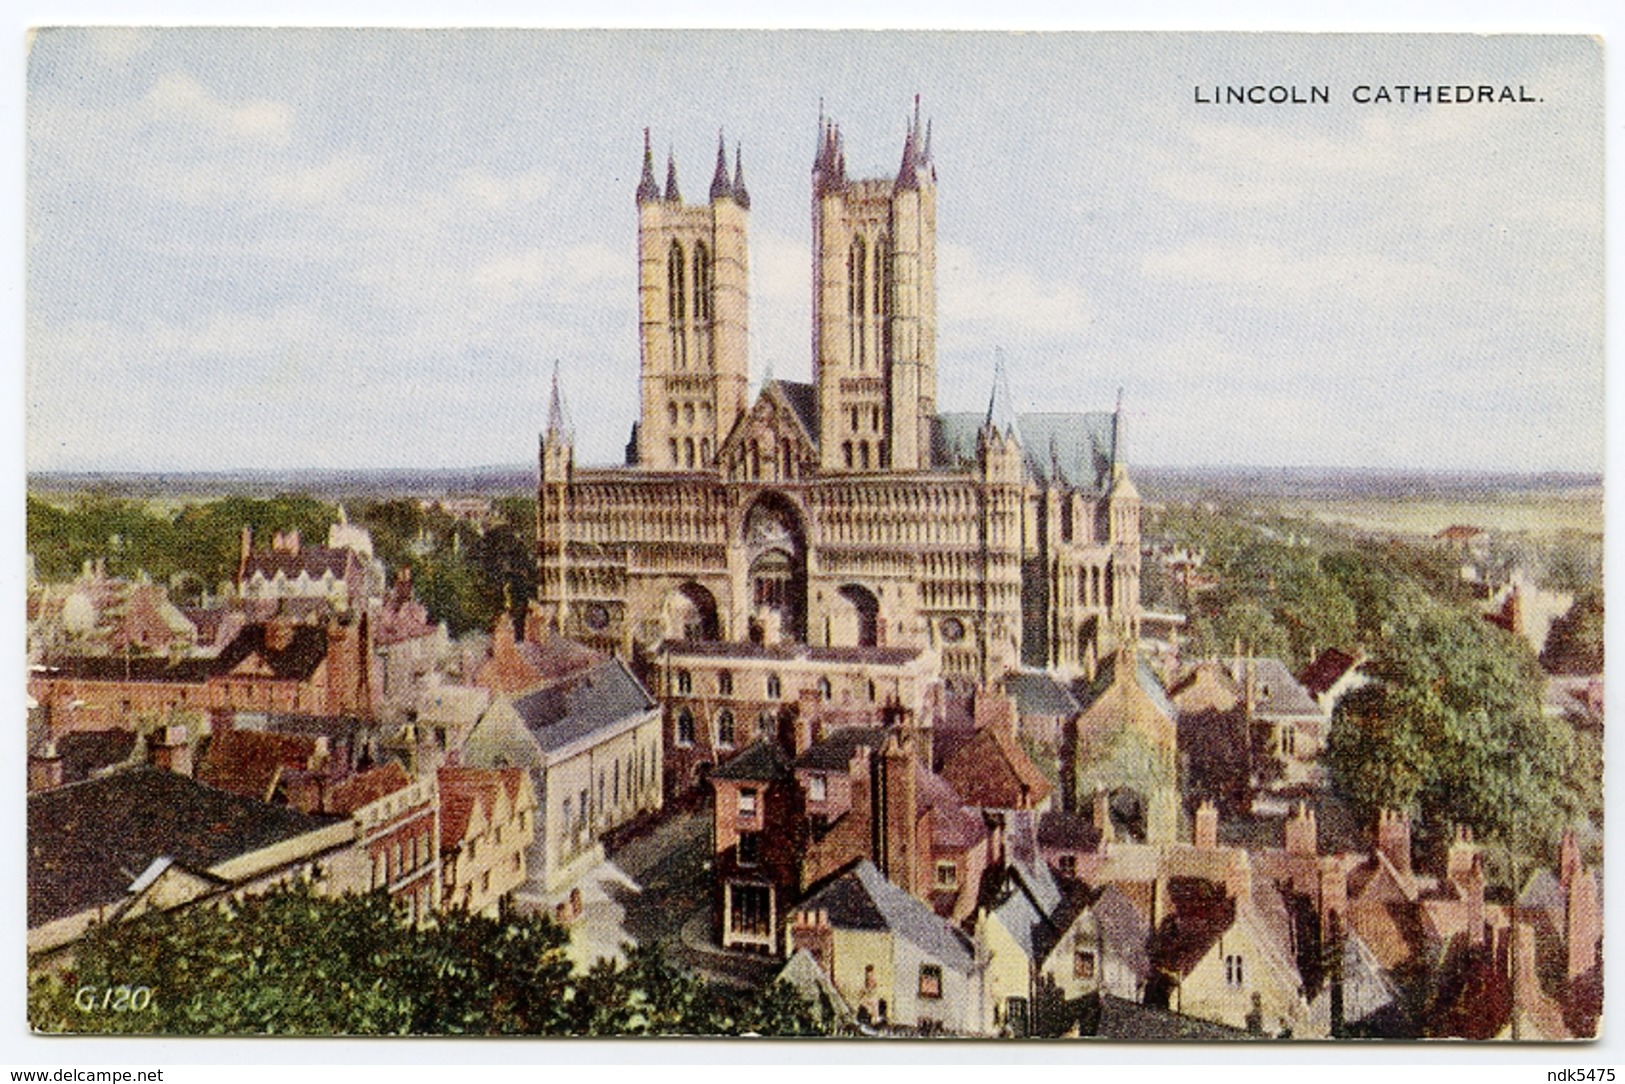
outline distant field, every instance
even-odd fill
[[[1300,517],[1374,533],[1430,537],[1446,527],[1457,524],[1479,527],[1497,533],[1521,533],[1536,536],[1578,533],[1600,537],[1604,532],[1603,494],[1600,488],[1484,494],[1481,498],[1426,497],[1294,499],[1274,502],[1283,515]]]

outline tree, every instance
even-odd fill
[[[1605,614],[1602,594],[1597,591],[1588,591],[1577,598],[1567,613],[1552,623],[1541,656],[1541,664],[1549,672],[1563,674],[1600,674],[1604,667],[1604,636]]]
[[[1540,700],[1542,679],[1531,651],[1521,639],[1483,622],[1474,613],[1431,604],[1395,623],[1366,669],[1376,681],[1345,698],[1336,712],[1327,756],[1338,788],[1369,816],[1383,806],[1416,811],[1436,831],[1454,823],[1471,826],[1479,836],[1509,840],[1522,849],[1536,847],[1561,827],[1575,749],[1567,726],[1544,717]]]
[[[66,973],[44,972],[30,978],[29,1021],[39,1031],[205,1035],[246,1034],[330,1035],[811,1034],[824,1030],[821,1017],[788,987],[747,994],[715,987],[670,962],[658,948],[628,946],[626,965],[601,960],[585,975],[574,975],[566,951],[569,933],[546,915],[492,919],[459,911],[439,915],[421,928],[406,922],[400,908],[382,893],[328,898],[299,883],[222,906],[203,905],[96,928],[79,945]],[[121,986],[150,991],[139,1010],[120,1012],[101,1008],[100,993]]]

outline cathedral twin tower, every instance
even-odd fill
[[[538,609],[560,632],[625,657],[676,639],[839,648],[904,647],[937,651],[945,673],[984,682],[1022,664],[1087,672],[1105,649],[1138,635],[1139,500],[1121,457],[1119,418],[1099,413],[1016,415],[1000,378],[985,413],[938,413],[936,357],[936,176],[929,125],[921,126],[917,99],[895,177],[851,179],[839,126],[821,118],[812,170],[813,384],[770,379],[749,399],[748,193],[737,147],[731,165],[721,138],[707,203],[684,203],[672,160],[660,185],[647,132],[637,203],[641,408],[623,467],[579,468],[557,388],[542,445],[538,494]]]
[[[820,472],[918,470],[929,466],[935,410],[935,177],[928,127],[921,132],[917,101],[896,179],[849,180],[838,126],[822,119],[813,171],[813,327]],[[665,186],[658,185],[646,130],[642,181],[637,189],[642,407],[636,447],[636,464],[657,469],[710,469],[724,441],[748,406],[748,263],[746,224],[750,203],[737,147],[731,176],[721,138],[707,204],[683,203],[674,162],[668,158]]]

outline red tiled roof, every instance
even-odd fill
[[[1336,648],[1326,648],[1300,674],[1298,680],[1313,696],[1321,696],[1359,662],[1356,658]]]
[[[305,770],[316,751],[316,741],[311,737],[242,730],[226,730],[212,735],[203,759],[197,770],[199,781],[244,797],[267,801],[277,780],[284,771]]]
[[[383,797],[409,786],[413,780],[397,762],[391,762],[385,765],[354,775],[334,786],[328,795],[326,804],[328,812],[349,814]]]
[[[496,807],[499,794],[505,789],[511,808],[517,804],[523,781],[523,769],[515,768],[490,769],[442,768],[438,774],[441,809],[441,846],[444,851],[454,848],[463,841],[475,809],[483,805],[488,819]]]
[[[969,805],[987,808],[1025,808],[1041,804],[1052,792],[1052,786],[1004,728],[995,725],[982,727],[945,757],[940,772],[941,777],[958,792]]]

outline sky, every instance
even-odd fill
[[[61,30],[36,35],[27,67],[26,457],[29,470],[187,470],[469,466],[532,461],[557,362],[585,463],[618,461],[638,406],[634,193],[647,126],[661,161],[672,150],[685,197],[705,198],[719,130],[741,147],[750,197],[752,377],[809,379],[809,174],[820,109],[842,125],[851,175],[895,175],[914,94],[931,120],[938,176],[939,408],[984,409],[998,350],[1021,410],[1103,410],[1122,388],[1130,460],[1148,464],[1601,471],[1603,462],[1603,53],[1591,38],[702,32]],[[1356,104],[1355,86],[1506,84],[1540,100],[1529,104]],[[1326,86],[1327,105],[1197,104],[1195,86]]]

